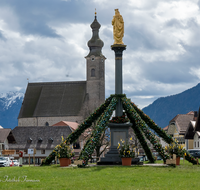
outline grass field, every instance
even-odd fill
[[[199,181],[200,171],[200,166],[190,164],[186,160],[183,166],[183,161],[181,161],[181,165],[176,167],[164,167],[160,166],[155,167],[151,166],[133,166],[129,167],[119,166],[98,166],[83,168],[76,168],[78,167],[71,168],[67,167],[63,168],[59,167],[59,165],[46,166],[42,167],[25,166],[21,167],[10,167],[0,168],[0,189],[4,189],[7,190],[11,189],[15,190],[22,189],[58,189],[73,190],[86,189],[90,190],[94,189],[98,189],[102,190],[106,189],[120,190],[124,189],[131,190],[143,190],[148,189],[155,190],[153,189],[172,190],[180,190],[199,189],[200,185],[200,179]]]

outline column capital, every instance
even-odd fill
[[[115,56],[118,57],[122,57],[123,51],[126,50],[126,45],[116,44],[114,45],[113,46],[112,44],[111,49],[115,51]]]

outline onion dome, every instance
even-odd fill
[[[102,56],[102,52],[101,51],[104,44],[102,40],[99,37],[99,29],[101,26],[97,20],[97,17],[95,13],[95,18],[92,24],[90,25],[92,29],[92,33],[93,33],[92,37],[88,42],[88,46],[90,50],[89,54],[85,57],[90,57],[91,55],[98,56]]]

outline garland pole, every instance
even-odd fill
[[[91,157],[94,150],[96,146],[99,141],[100,138],[103,131],[105,131],[107,124],[108,123],[111,116],[113,112],[116,107],[117,102],[117,98],[115,97],[114,97],[111,102],[107,108],[101,116],[98,121],[94,131],[93,132],[91,136],[88,140],[86,144],[81,152],[79,159],[83,160],[82,163],[82,165],[77,165],[80,167],[85,167],[88,163],[88,161]]]
[[[107,107],[110,103],[113,97],[113,95],[110,96],[110,97],[106,99],[104,103],[97,109],[86,119],[85,119],[83,123],[79,125],[77,129],[68,136],[65,140],[71,144],[76,141],[81,134],[92,125],[93,122],[97,120]],[[41,166],[43,165],[47,165],[51,164],[51,163],[55,158],[55,147],[54,150],[42,161]]]

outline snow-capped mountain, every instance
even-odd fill
[[[9,92],[7,93],[1,93],[0,96],[0,125],[4,128],[10,128],[12,129],[17,126],[17,119],[21,106],[23,100],[24,94],[20,92]]]
[[[20,92],[11,92],[7,93],[4,93],[0,94],[0,103],[1,101],[4,107],[4,109],[7,109],[17,102],[17,101],[21,99],[23,100],[24,94]]]

